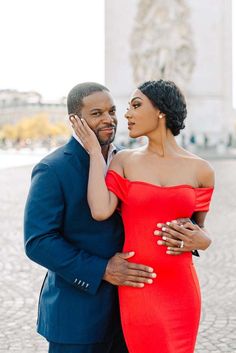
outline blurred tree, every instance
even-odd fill
[[[70,135],[69,128],[65,123],[61,122],[52,123],[50,122],[47,114],[38,114],[32,117],[26,117],[22,119],[13,125],[7,124],[2,126],[0,130],[0,135],[2,139],[11,140],[9,141],[15,142],[38,141],[44,141],[49,139],[53,139],[54,141],[58,138],[64,138]]]
[[[15,126],[10,124],[4,124],[1,130],[2,139],[3,138],[10,140],[16,140],[17,138],[17,130]]]

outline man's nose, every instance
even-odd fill
[[[113,116],[108,112],[104,114],[104,118],[106,121],[113,122],[114,120],[114,116]]]

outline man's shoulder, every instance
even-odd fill
[[[59,163],[61,163],[61,161],[64,157],[65,144],[50,153],[43,158],[39,163],[40,164],[45,164],[49,166],[55,166]]]
[[[41,170],[52,170],[56,171],[56,170],[60,171],[61,170],[65,170],[65,165],[64,165],[66,160],[64,151],[65,152],[67,144],[64,144],[53,151],[44,157],[34,166],[33,171],[34,172]]]

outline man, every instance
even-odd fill
[[[42,288],[39,300],[39,307],[37,329],[49,342],[49,353],[123,353],[127,352],[121,329],[116,285],[124,285],[142,288],[145,285],[150,285],[157,275],[147,266],[130,262],[134,253],[120,253],[123,243],[123,229],[120,215],[116,213],[106,221],[98,222],[92,218],[87,202],[87,187],[89,164],[89,156],[75,134],[69,142],[42,160],[34,169],[32,173],[32,182],[25,210],[25,249],[29,258],[48,269]],[[67,103],[69,115],[76,115],[85,119],[96,135],[100,143],[104,159],[104,173],[116,149],[112,143],[115,136],[117,122],[114,102],[107,88],[97,83],[84,83],[76,86],[69,92]],[[180,241],[175,239],[163,242],[159,245],[172,246],[173,255],[199,248],[195,238],[186,236],[185,243],[189,240],[189,247],[179,248]]]
[[[32,182],[26,205],[24,226],[25,232],[25,248],[27,257],[48,269],[42,288],[39,300],[39,307],[37,327],[38,332],[49,341],[49,353],[120,353],[127,352],[121,329],[116,286],[121,285],[140,287],[151,282],[155,275],[152,269],[145,265],[132,263],[127,261],[134,253],[120,253],[123,243],[123,229],[120,215],[116,213],[106,221],[98,222],[92,219],[87,202],[87,186],[89,163],[89,156],[75,135],[68,143],[45,158],[32,171]],[[104,157],[104,170],[115,152],[112,142],[115,136],[117,122],[114,102],[107,88],[97,83],[84,83],[76,86],[69,93],[67,102],[69,114],[75,114],[84,118],[96,134],[100,143]]]

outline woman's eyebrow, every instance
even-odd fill
[[[130,102],[127,103],[131,104],[135,99],[139,99],[142,100],[142,98],[140,97],[133,97]]]

